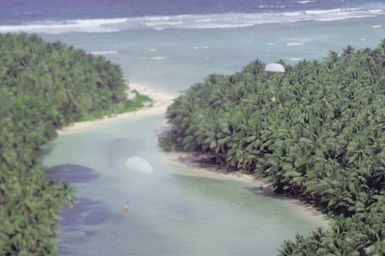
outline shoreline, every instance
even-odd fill
[[[266,183],[261,180],[255,179],[255,177],[249,174],[242,173],[239,171],[229,172],[225,172],[225,170],[219,166],[212,164],[208,164],[199,161],[199,157],[197,157],[189,153],[185,152],[165,152],[165,157],[171,162],[176,165],[180,165],[194,169],[195,172],[206,177],[213,177],[217,179],[228,180],[233,180],[245,182],[249,182],[253,183],[257,186],[262,186],[264,190],[268,191],[272,191],[272,188]]]
[[[296,212],[309,221],[315,223],[324,229],[330,228],[327,216],[312,205],[304,202],[296,198],[292,198],[283,194],[278,194],[274,192],[272,187],[267,183],[251,174],[243,173],[239,171],[230,172],[226,173],[224,169],[214,164],[206,164],[199,161],[198,157],[192,155],[192,154],[184,152],[163,152],[165,159],[175,165],[190,168],[194,173],[189,174],[184,172],[184,175],[191,176],[198,176],[203,177],[223,180],[245,182],[251,184],[257,190],[263,188],[258,192],[261,192],[268,196],[281,200],[284,200],[288,202],[297,209]]]
[[[153,115],[162,114],[166,112],[167,108],[177,96],[169,92],[167,92],[158,88],[153,88],[138,84],[134,83],[127,84],[127,99],[131,96],[133,90],[135,90],[139,93],[150,97],[152,104],[148,106],[144,106],[137,110],[100,118],[90,121],[84,121],[76,122],[57,130],[58,135],[69,134],[75,133],[82,132],[113,120],[123,120],[134,117],[143,116],[148,116]]]
[[[199,162],[197,158],[191,154],[183,152],[167,152],[159,151],[169,163],[192,170],[192,173],[182,173],[185,175],[194,176],[198,176],[215,179],[244,182],[250,184],[257,189],[260,187],[265,195],[289,202],[297,209],[296,212],[309,221],[315,223],[325,229],[329,228],[329,224],[326,215],[316,209],[310,204],[306,204],[298,199],[293,198],[275,193],[270,185],[250,174],[241,173],[240,171],[231,172],[227,173],[217,165],[206,164]],[[131,82],[127,87],[127,98],[131,95],[134,89],[139,93],[150,97],[152,102],[151,106],[145,106],[137,110],[89,121],[76,122],[57,131],[58,135],[73,134],[83,132],[109,122],[119,120],[125,120],[130,118],[137,117],[165,114],[167,108],[177,96],[173,94],[157,88],[153,88]]]

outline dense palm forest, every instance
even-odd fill
[[[125,90],[126,86],[123,80],[120,68],[101,57],[96,57],[58,42],[52,43],[43,42],[38,36],[2,34],[0,38],[0,255],[57,255],[57,247],[54,239],[58,223],[58,211],[65,202],[70,204],[72,200],[71,189],[68,185],[55,183],[45,178],[39,155],[39,149],[41,145],[56,136],[56,129],[75,121],[93,118],[120,112],[139,107],[148,98],[140,96],[131,101],[127,101]]]
[[[356,50],[350,46],[340,52],[330,52],[327,58],[321,62],[304,60],[294,66],[284,64],[287,72],[283,74],[265,72],[263,63],[256,61],[248,65],[240,72],[229,76],[211,75],[202,83],[195,85],[169,107],[167,117],[172,129],[160,138],[160,144],[167,150],[189,151],[204,155],[211,161],[224,167],[229,171],[236,170],[254,174],[268,181],[278,193],[286,193],[321,207],[334,218],[329,230],[316,230],[309,236],[297,235],[294,241],[286,241],[279,251],[279,255],[385,255],[385,40],[375,49]]]

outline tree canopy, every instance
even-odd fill
[[[279,255],[385,255],[385,249],[385,61],[385,39],[377,48],[357,50],[349,46],[339,54],[332,50],[324,61],[310,61],[304,60],[293,66],[281,62],[285,67],[287,73],[271,73],[264,70],[265,64],[256,60],[234,75],[211,75],[203,82],[195,85],[179,98],[168,108],[167,117],[173,128],[160,138],[160,143],[167,150],[180,150],[209,155],[213,162],[224,167],[229,171],[236,170],[254,174],[269,181],[276,192],[290,194],[319,206],[335,217],[330,230],[318,230],[308,237],[298,235],[294,241],[286,241],[280,251]]]
[[[63,206],[64,202],[71,203],[72,197],[71,188],[66,184],[59,184],[46,179],[39,156],[41,145],[56,136],[56,129],[75,121],[94,118],[124,111],[140,106],[148,98],[141,96],[132,101],[127,100],[125,91],[127,87],[122,78],[120,67],[111,63],[103,57],[97,57],[59,42],[47,43],[35,35],[17,34],[0,34],[0,255],[57,255],[57,247],[55,239],[58,221],[58,210]]]

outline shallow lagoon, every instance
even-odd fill
[[[116,120],[80,133],[64,134],[47,146],[50,152],[44,159],[50,177],[59,180],[65,180],[71,183],[75,189],[76,202],[74,208],[63,210],[60,231],[60,255],[273,255],[285,239],[292,238],[296,232],[306,233],[317,227],[318,223],[303,214],[304,209],[286,200],[256,190],[251,183],[211,178],[196,174],[190,168],[172,164],[158,149],[155,134],[156,129],[164,122],[162,116],[136,117],[129,120]],[[131,157],[139,157],[149,162],[153,169],[151,173],[141,170],[142,165],[126,166],[126,161]],[[128,215],[123,214],[120,209],[126,200],[130,201]]]

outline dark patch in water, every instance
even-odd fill
[[[67,248],[59,247],[59,254],[62,255],[77,255],[74,253],[75,252]]]
[[[100,176],[94,173],[96,172],[92,169],[81,165],[73,164],[63,164],[65,165],[60,165],[49,168],[46,173],[47,173],[47,177],[51,180],[59,182],[75,183],[79,183],[88,182],[93,180],[99,177]]]
[[[87,237],[91,236],[95,236],[96,232],[94,231],[89,231],[91,230],[87,231],[84,232]]]
[[[118,214],[114,214],[109,212],[102,202],[84,198],[80,198],[75,201],[73,208],[66,207],[62,210],[61,221],[62,230],[59,250],[61,255],[77,255],[71,248],[77,248],[79,244],[87,243],[93,237],[98,233],[92,230],[86,230],[92,225],[97,225],[109,222],[115,222],[124,219]]]
[[[65,207],[63,210],[61,217],[62,217],[61,221],[61,225],[64,226],[68,226],[75,225],[77,226],[82,224],[82,220],[84,215],[93,210],[101,207],[101,203],[91,200],[81,198],[77,200],[72,208]]]
[[[105,223],[105,222],[118,219],[118,214],[111,214],[107,209],[101,202],[83,198],[79,198],[75,203],[74,207],[72,208],[65,207],[62,212],[61,219],[61,224],[63,227],[70,226],[74,226],[78,227],[80,225],[95,225]]]
[[[85,225],[95,225],[104,223],[112,217],[112,215],[107,212],[99,211],[94,211],[85,216],[83,223]]]
[[[63,239],[61,242],[62,245],[70,245],[81,244],[87,241],[88,241],[88,237],[85,237],[81,235],[77,235],[79,236],[70,237]]]

